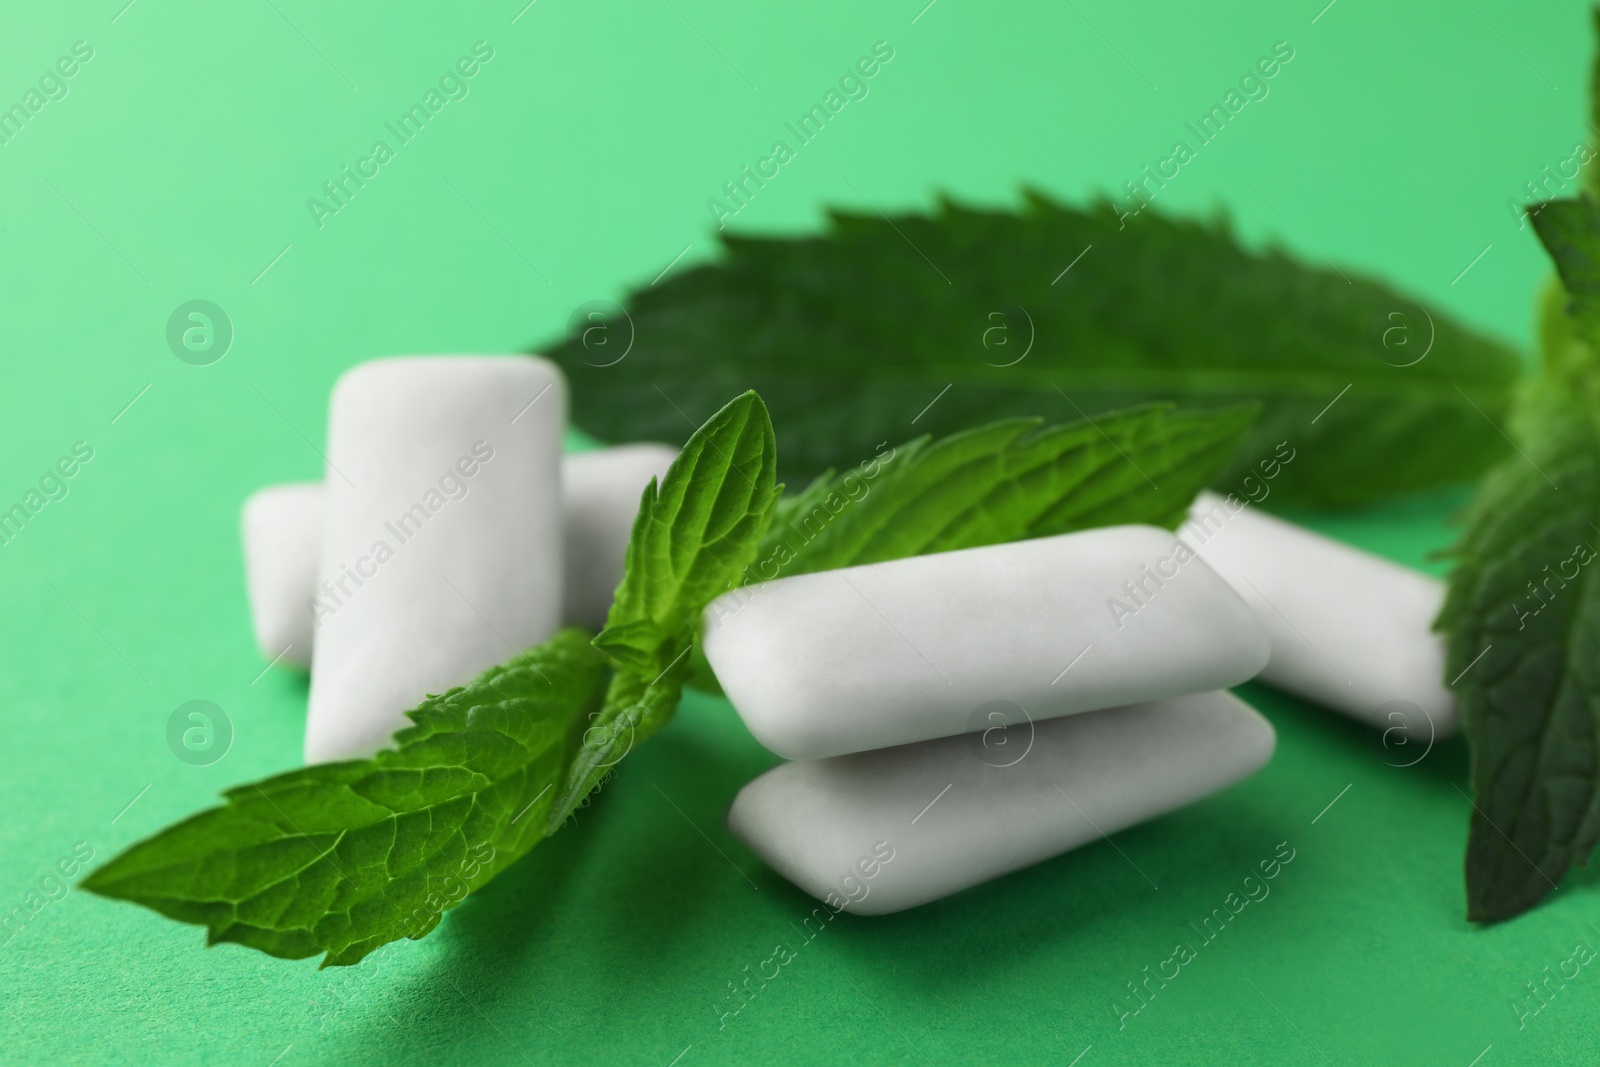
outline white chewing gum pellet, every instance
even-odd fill
[[[566,411],[566,385],[557,367],[537,357],[443,356],[382,359],[357,366],[340,377],[330,401],[324,529],[305,751],[308,762],[368,756],[386,745],[422,698],[470,681],[477,673],[549,637],[560,623],[562,564],[559,463]]]
[[[730,831],[789,881],[819,899],[861,914],[884,914],[916,906],[1044,860],[1185,805],[1252,774],[1269,761],[1276,735],[1265,718],[1227,692],[1209,692],[1038,722],[1014,721],[1000,739],[981,732],[857,754],[779,765],[743,787],[727,815]]]
[[[622,575],[627,543],[642,492],[652,477],[661,478],[678,452],[665,444],[639,443],[567,455],[561,460],[564,539],[564,622],[598,630],[603,624]],[[317,564],[325,512],[322,483],[308,483],[265,488],[248,498],[243,517],[248,592],[258,643],[268,659],[291,647],[277,662],[305,667],[310,665],[314,597],[318,579]]]
[[[678,451],[663,444],[641,443],[601,449],[567,456],[563,462],[562,489],[566,551],[564,620],[596,631],[603,626],[622,575],[626,548],[643,491],[652,478],[662,478]]]
[[[1271,656],[1260,680],[1374,725],[1420,739],[1448,736],[1458,727],[1455,701],[1443,681],[1445,650],[1443,638],[1430,629],[1445,599],[1443,582],[1245,506],[1235,511],[1220,495],[1202,493],[1179,534],[1251,604],[1271,638]],[[1421,718],[1409,707],[1400,700],[1421,709]]]
[[[304,668],[310,666],[312,651],[312,617],[306,605],[318,580],[318,562],[324,510],[321,483],[299,483],[267,487],[249,496],[240,515],[248,597],[254,635],[261,655],[271,661]]]
[[[1267,660],[1269,640],[1247,604],[1169,531],[1147,526],[1120,526],[782,578],[737,590],[713,601],[704,612],[703,649],[724,691],[756,738],[772,751],[792,759],[813,759],[978,730],[991,702],[1007,702],[1036,720],[1226,687],[1249,679]]]

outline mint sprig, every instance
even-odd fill
[[[700,610],[716,591],[738,580],[755,551],[776,500],[773,430],[761,399],[749,392],[725,406],[692,436],[661,482],[644,493],[616,605],[599,638],[573,627],[408,713],[414,724],[395,735],[395,747],[367,759],[309,766],[226,792],[227,804],[198,814],[130,847],[86,878],[85,887],[101,895],[140,903],[174,919],[206,926],[209,944],[234,941],[275,956],[297,959],[324,953],[322,966],[351,965],[387,942],[428,934],[444,913],[558,829],[618,762],[673,716],[692,663],[686,655]]]
[[[755,556],[761,534],[769,525],[782,488],[774,482],[777,446],[766,406],[755,392],[746,392],[727,404],[695,432],[658,484],[653,480],[644,491],[627,548],[624,575],[605,626],[594,642],[618,667],[589,736],[599,739],[577,757],[560,797],[575,806],[632,747],[664,725],[675,712],[684,684],[697,667],[690,655],[703,607],[722,591],[738,583]]]

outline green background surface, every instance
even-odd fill
[[[0,555],[0,911],[10,911],[80,841],[101,857],[211,802],[220,789],[297,764],[307,687],[292,671],[263,671],[249,635],[237,532],[238,505],[260,485],[318,477],[328,386],[352,363],[389,353],[511,351],[558,334],[574,308],[714,254],[707,200],[880,39],[895,59],[737,218],[740,229],[812,231],[824,205],[919,208],[941,189],[981,204],[1009,204],[1024,181],[1075,201],[1133,178],[1279,39],[1296,58],[1157,201],[1174,212],[1229,211],[1244,236],[1388,279],[1525,348],[1543,257],[1506,205],[1582,137],[1589,24],[1580,4],[1310,2],[980,5],[961,0],[761,6],[697,0],[469,5],[70,1],[0,13],[0,103],[19,99],[79,39],[95,56],[0,154],[0,498],[9,504],[78,439],[95,457]],[[905,915],[838,919],[724,1028],[725,988],[792,934],[811,904],[727,835],[721,817],[737,787],[773,763],[722,702],[696,696],[570,827],[447,917],[436,933],[335,972],[202,942],[202,932],[74,889],[0,947],[0,1062],[9,1063],[675,1063],[1428,1064],[1593,1062],[1600,970],[1586,968],[1521,1029],[1510,1003],[1582,941],[1600,947],[1600,886],[1581,871],[1538,911],[1491,930],[1464,922],[1465,747],[1442,742],[1418,764],[1368,730],[1261,688],[1244,689],[1279,729],[1278,756],[1254,779],[1165,819],[1104,842]],[[305,204],[479,39],[495,57],[425,130],[319,230]],[[1250,906],[1123,1030],[1110,1005],[1283,840],[1297,851],[1263,902]],[[1418,567],[1450,538],[1450,494],[1317,525]],[[194,697],[218,702],[237,728],[227,757],[202,769],[175,760],[163,736],[169,713]],[[221,304],[237,330],[230,354],[207,368],[180,363],[163,340],[171,310],[196,297]]]

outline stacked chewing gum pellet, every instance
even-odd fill
[[[1189,803],[1253,773],[1269,759],[1276,739],[1267,721],[1224,689],[1254,676],[1405,737],[1435,738],[1455,729],[1454,703],[1439,679],[1444,649],[1428,628],[1443,596],[1438,582],[1212,494],[1202,494],[1180,533],[1129,525],[779,579],[723,596],[705,610],[704,649],[720,683],[757,740],[790,760],[745,786],[729,810],[729,828],[772,866],[808,893],[866,915],[902,910],[1031,864]],[[548,638],[563,621],[598,629],[609,609],[641,491],[676,455],[665,445],[639,444],[562,457],[567,391],[559,370],[540,357],[436,356],[374,360],[345,373],[332,391],[325,481],[260,490],[242,513],[247,579],[257,643],[267,659],[313,668],[305,751],[307,762],[362,757],[385,747],[413,706]]]

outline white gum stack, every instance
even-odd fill
[[[704,614],[704,650],[727,695],[758,741],[791,760],[745,786],[729,811],[730,830],[795,885],[838,906],[872,914],[907,908],[1027,866],[1202,797],[1256,771],[1270,757],[1275,737],[1267,721],[1221,688],[1250,679],[1269,659],[1269,638],[1244,600],[1170,531],[1128,525],[785,578],[721,597]]]

